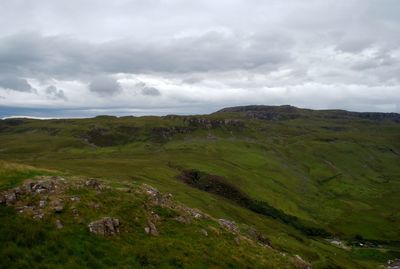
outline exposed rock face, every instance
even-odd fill
[[[239,233],[239,228],[235,222],[234,221],[230,221],[225,219],[219,219],[218,221],[220,225],[224,227],[231,232],[235,233]]]
[[[184,118],[184,122],[190,126],[199,127],[203,128],[208,129],[219,127],[221,126],[238,127],[244,126],[244,124],[242,120],[234,119],[214,119],[206,118],[190,117],[186,117],[188,118]]]
[[[114,218],[108,217],[106,217],[99,220],[91,222],[88,226],[89,227],[89,231],[95,234],[105,236],[111,236],[119,234],[119,230],[120,224],[119,220]]]

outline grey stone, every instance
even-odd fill
[[[91,222],[88,226],[90,232],[91,232],[98,235],[107,236],[111,236],[119,234],[119,231],[120,223],[118,219],[109,217],[106,217],[99,220]]]

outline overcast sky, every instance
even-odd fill
[[[99,114],[123,115],[208,113],[226,106],[253,104],[279,105],[286,104],[310,108],[339,108],[357,111],[400,112],[400,0],[197,0],[117,0],[109,1],[87,0],[14,0],[0,2],[0,101],[0,116],[25,113],[38,116],[87,116]]]

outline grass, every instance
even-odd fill
[[[328,268],[328,264],[349,268],[373,268],[392,254],[363,255],[363,250],[354,253],[339,249],[318,238],[311,238],[277,220],[249,211],[226,199],[188,186],[176,179],[182,170],[195,169],[206,173],[220,176],[255,200],[262,201],[310,226],[320,227],[345,240],[361,235],[368,240],[380,241],[390,245],[400,241],[400,217],[398,213],[400,182],[400,124],[389,121],[380,121],[355,118],[328,117],[331,112],[315,113],[301,112],[303,116],[290,120],[268,121],[248,118],[239,113],[223,113],[194,117],[208,120],[235,119],[243,122],[244,126],[217,125],[211,128],[200,124],[194,127],[187,124],[183,117],[121,117],[102,117],[78,120],[51,120],[47,121],[27,120],[11,125],[4,120],[0,124],[0,157],[4,161],[61,171],[61,173],[101,177],[113,183],[124,181],[149,183],[163,191],[172,193],[176,199],[192,207],[198,208],[216,217],[225,218],[256,227],[268,235],[277,249],[291,253],[295,253],[312,262],[314,268]],[[16,186],[22,179],[36,175],[13,171],[14,175],[2,173],[0,187]],[[116,143],[104,144],[103,138],[116,138]],[[183,127],[185,131],[173,131]],[[105,129],[99,133],[92,130]],[[88,135],[94,139],[87,142]]]

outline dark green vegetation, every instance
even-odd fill
[[[352,113],[344,111],[320,111],[304,110],[286,106],[280,107],[253,107],[226,109],[210,115],[199,116],[133,117],[114,117],[104,116],[88,119],[52,120],[44,121],[24,119],[0,120],[0,158],[7,161],[60,171],[67,174],[94,176],[115,181],[135,181],[148,183],[173,194],[175,198],[189,206],[198,208],[214,216],[229,219],[255,227],[271,239],[273,247],[277,250],[299,255],[313,264],[313,268],[375,268],[380,263],[399,254],[400,228],[400,116],[396,114]],[[269,210],[269,214],[261,214],[260,210],[250,210],[229,197],[190,186],[177,178],[182,172],[192,170],[223,178],[225,183],[252,201],[256,201]],[[320,236],[310,236],[297,226],[284,221],[286,217],[295,220],[304,227],[318,228],[346,241],[353,241],[357,238],[382,246],[346,250],[332,245]],[[8,175],[1,173],[1,189],[18,183],[19,175],[23,178],[30,174]],[[7,218],[19,225],[18,218],[7,211]],[[89,237],[87,244],[96,244],[89,240],[102,240]],[[75,241],[68,237],[69,243],[80,245]]]
[[[322,229],[307,226],[300,223],[296,217],[285,214],[283,211],[270,206],[267,202],[255,200],[243,193],[238,189],[225,181],[222,177],[207,174],[200,171],[193,170],[189,171],[184,171],[177,177],[186,183],[194,187],[207,192],[221,196],[235,202],[239,205],[254,212],[279,220],[299,230],[305,234],[311,236],[330,236],[330,234]]]

